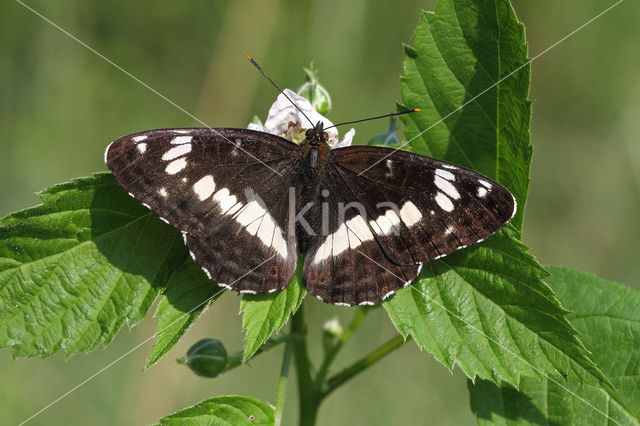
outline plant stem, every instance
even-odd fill
[[[284,406],[286,391],[288,375],[292,351],[294,345],[293,340],[289,340],[285,346],[280,376],[278,382],[277,390],[276,394],[274,415],[275,419],[275,426],[280,426],[282,418]]]
[[[302,426],[311,426],[315,424],[319,406],[319,400],[318,393],[311,375],[312,367],[308,354],[306,334],[306,325],[304,315],[304,301],[297,312],[293,315],[292,319],[291,332],[304,336],[294,342],[294,357],[297,376],[299,399],[299,424]]]
[[[338,353],[354,332],[361,324],[369,310],[365,308],[358,308],[352,321],[344,331],[340,338],[330,350],[328,350],[322,364],[316,377],[316,387],[321,390],[324,385],[328,372],[331,365],[335,359]]]
[[[324,398],[334,390],[384,357],[400,347],[406,342],[403,336],[397,335],[389,340],[369,354],[345,369],[341,372],[330,378],[327,382],[326,388],[321,395],[321,399]]]

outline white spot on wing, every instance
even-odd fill
[[[360,306],[373,306],[376,304],[373,302],[368,301],[364,301],[357,304]]]
[[[345,222],[350,231],[362,242],[375,239],[374,237],[362,216],[358,215]]]
[[[238,202],[231,208],[225,213],[228,215],[232,215],[242,208],[243,204],[240,202]]]
[[[108,153],[110,148],[113,143],[113,142],[109,144],[105,150],[104,155],[104,163],[107,164],[108,157]]]
[[[437,169],[435,172],[436,175],[441,177],[452,182],[456,181],[455,180],[455,175],[452,173],[448,171],[441,169]]]
[[[351,306],[351,305],[347,303],[337,302],[338,303],[334,303],[334,305],[339,306],[344,306],[348,307]]]
[[[406,201],[400,210],[400,217],[407,227],[410,227],[414,225],[419,222],[422,217],[421,213],[415,205],[415,204],[410,201]]]
[[[344,252],[349,248],[354,249],[358,247],[364,242],[374,239],[374,236],[362,216],[358,215],[342,223],[338,229],[332,234],[328,235],[323,242],[317,249],[314,258],[314,263],[319,263],[333,256],[337,256]],[[389,210],[387,216],[383,215],[385,223],[399,223],[399,219],[393,210]],[[376,229],[380,228],[376,224]]]
[[[141,143],[136,145],[137,149],[140,154],[144,154],[146,152],[147,148],[147,144],[145,143]]]
[[[459,199],[460,195],[453,184],[447,180],[437,175],[434,180],[437,187],[452,199]]]
[[[286,241],[283,236],[282,231],[278,226],[274,233],[273,241],[272,246],[277,253],[283,258],[287,259],[287,245]]]
[[[385,216],[393,226],[399,225],[401,223],[401,219],[393,209],[389,209],[385,214]]]
[[[441,167],[453,170],[457,170],[459,168],[453,165],[446,164],[442,164]]]
[[[332,247],[332,254],[334,257],[345,251],[349,248],[349,242],[347,228],[345,223],[343,222],[335,233],[326,238],[333,238]]]
[[[282,258],[286,259],[288,255],[287,244],[283,236],[283,232],[272,217],[256,200],[252,200],[239,212],[235,218],[236,222],[245,227],[245,231],[252,235],[256,235],[266,247],[272,247]],[[241,208],[235,206],[226,214],[231,214],[236,212]]]
[[[453,211],[454,207],[453,203],[452,202],[444,193],[440,192],[438,192],[435,198],[435,200],[442,209],[448,212],[449,212]]]
[[[186,167],[187,163],[187,162],[185,158],[181,158],[171,162],[166,168],[165,170],[167,174],[173,175],[181,171]]]
[[[132,141],[137,143],[148,138],[148,135],[140,135],[132,138]]]
[[[222,189],[216,192],[213,197],[213,200],[218,203],[221,210],[224,215],[230,208],[236,204],[237,199],[234,195],[230,195],[230,191],[226,188],[222,188]]]
[[[253,290],[240,290],[239,293],[244,294],[257,294],[257,292]]]
[[[492,185],[488,182],[482,179],[479,179],[478,181],[480,184],[488,189],[491,189],[492,187]]]
[[[257,235],[265,246],[270,247],[272,244],[275,229],[276,225],[272,218],[270,214],[266,214],[261,223]]]
[[[477,192],[478,197],[482,198],[486,196],[487,192],[487,189],[484,187],[478,187]]]
[[[163,187],[159,189],[158,192],[159,195],[165,198],[168,196],[167,190]]]
[[[382,299],[382,300],[386,300],[389,297],[395,293],[395,291],[390,291],[384,295]]]
[[[193,186],[193,190],[200,200],[203,201],[208,198],[214,193],[216,185],[212,176],[210,175],[206,175],[195,183]]]
[[[176,145],[188,143],[192,142],[193,136],[178,136],[173,139],[172,139],[170,143]]]
[[[266,210],[263,209],[257,201],[253,200],[247,204],[243,210],[238,215],[235,219],[238,223],[245,227],[254,222],[266,214]]]
[[[163,155],[162,160],[167,161],[180,157],[190,152],[192,148],[192,144],[188,143],[186,144],[182,144],[177,146],[173,148],[168,151]],[[139,148],[142,144],[138,145]]]

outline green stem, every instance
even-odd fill
[[[369,311],[369,309],[359,307],[352,321],[344,331],[342,335],[335,345],[328,350],[322,364],[316,377],[316,387],[320,389],[324,386],[328,371],[331,365],[335,359],[338,353],[354,332],[360,325]]]
[[[321,395],[321,399],[325,398],[329,394],[344,383],[374,364],[381,359],[395,350],[399,348],[406,342],[403,336],[397,335],[385,343],[366,356],[345,369],[341,372],[330,378],[327,382],[326,388]]]
[[[294,341],[294,357],[297,376],[299,399],[299,414],[300,418],[299,423],[302,426],[313,426],[316,420],[320,401],[311,375],[312,367],[308,354],[306,335],[306,325],[304,315],[304,302],[292,318],[291,332],[295,334],[303,335],[304,338]]]
[[[294,345],[293,340],[289,340],[285,346],[280,376],[278,382],[277,390],[276,394],[274,415],[275,417],[275,426],[280,426],[282,418],[284,406],[286,391],[288,375],[292,351]]]

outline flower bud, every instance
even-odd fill
[[[319,82],[317,75],[317,71],[313,68],[313,64],[308,68],[304,68],[307,77],[305,82],[298,90],[298,94],[299,94],[309,100],[312,106],[318,113],[323,115],[328,113],[332,107],[332,102],[328,91]]]
[[[186,355],[177,360],[178,363],[187,365],[194,373],[200,376],[214,378],[226,370],[228,358],[227,352],[223,344],[219,340],[206,338],[199,341],[190,347]]]
[[[323,324],[322,331],[322,341],[325,351],[332,347],[342,335],[344,330],[342,326],[336,317],[334,317]]]

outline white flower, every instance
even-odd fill
[[[264,125],[260,124],[250,123],[248,129],[270,133],[298,143],[304,140],[306,130],[314,127],[318,121],[323,121],[325,129],[334,125],[332,122],[317,112],[312,106],[308,100],[289,89],[283,89],[286,94],[306,115],[312,122],[312,123],[282,94],[279,95],[271,107],[269,111],[268,117]],[[326,130],[326,132],[329,136],[327,142],[332,149],[350,146],[356,131],[353,128],[347,132],[341,141],[339,138],[337,129],[334,127]]]

